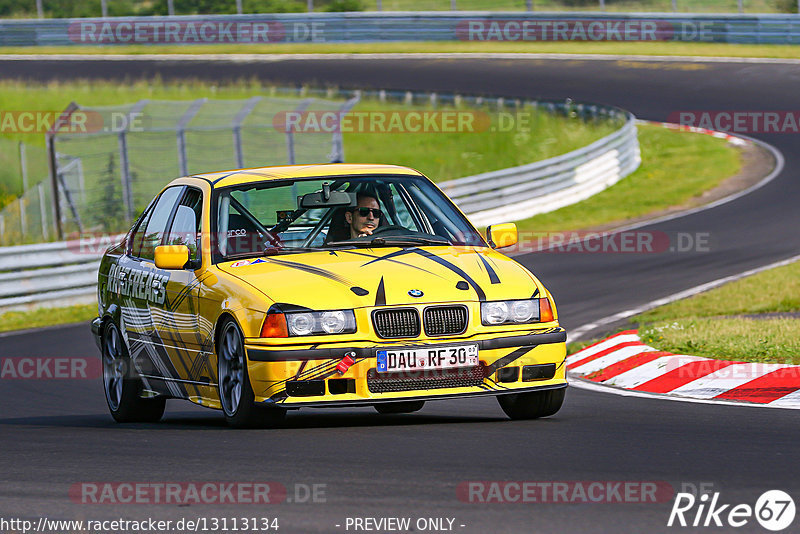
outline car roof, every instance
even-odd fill
[[[214,188],[291,178],[310,178],[334,176],[392,175],[403,174],[407,175],[424,176],[418,171],[404,166],[377,164],[353,164],[334,163],[330,164],[298,165],[291,165],[240,169],[192,175],[194,177],[204,179],[210,182]]]

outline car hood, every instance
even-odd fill
[[[252,285],[274,301],[318,310],[391,305],[419,304],[425,302],[477,301],[528,298],[545,292],[536,279],[523,266],[488,247],[449,247],[376,248],[322,251],[272,256],[218,264],[219,269]]]

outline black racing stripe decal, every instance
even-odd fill
[[[295,376],[295,380],[298,380],[301,374],[305,368],[308,362],[308,360],[303,360]]]
[[[375,306],[386,306],[385,288],[384,283],[384,279],[382,276],[376,292]]]
[[[517,349],[493,363],[486,368],[486,375],[489,376],[501,368],[506,366],[531,351],[535,347],[529,346],[527,347],[522,347]]]
[[[477,254],[486,270],[490,280],[491,284],[496,284],[500,283],[499,277],[497,275],[495,271],[486,259],[480,253],[476,251],[476,255]]]
[[[362,265],[362,267],[366,266],[377,261],[385,260],[393,263],[414,269],[442,278],[442,276],[421,267],[401,261],[393,259],[391,256],[397,254],[397,252],[389,254],[383,257],[354,251],[344,250],[343,252],[359,256],[370,258],[373,260]],[[398,252],[404,252],[403,250]]]
[[[480,286],[465,272],[457,266],[439,257],[434,254],[424,250],[415,248],[408,250],[431,260],[436,262],[462,277],[466,282],[470,284],[475,291],[480,301],[486,301],[486,295]]]
[[[272,258],[269,258],[268,261],[283,266],[293,268],[330,279],[346,285],[350,287],[354,286],[355,284],[340,276],[332,272],[320,268]]]

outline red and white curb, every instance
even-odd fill
[[[752,403],[785,408],[800,408],[800,366],[796,365],[735,362],[687,355],[678,355],[661,351],[642,343],[635,329],[619,333],[571,355],[566,359],[569,375],[605,385],[640,392],[703,400]]]

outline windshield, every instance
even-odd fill
[[[218,194],[215,219],[219,257],[224,260],[259,255],[299,252],[317,249],[402,246],[487,246],[484,240],[444,194],[424,178],[413,176],[331,177],[250,184],[224,189]]]

